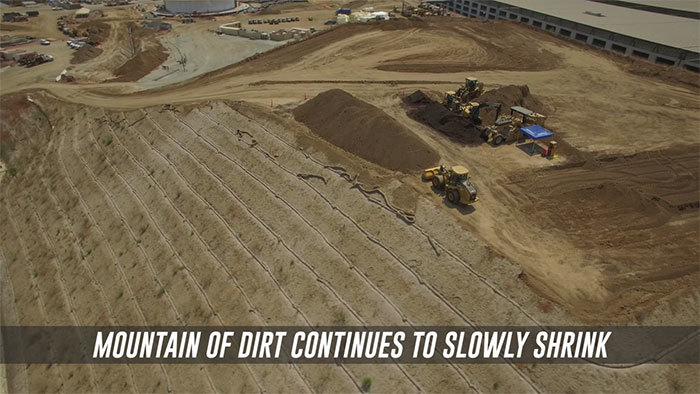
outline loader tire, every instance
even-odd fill
[[[442,189],[444,186],[444,184],[442,180],[442,176],[438,175],[434,175],[432,179],[432,185],[437,189]]]
[[[458,191],[454,190],[449,190],[447,194],[447,198],[450,203],[454,204],[458,204],[460,199],[460,196]]]
[[[501,135],[497,135],[494,139],[494,143],[496,146],[501,145],[504,141],[504,137]]]

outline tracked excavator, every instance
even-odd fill
[[[470,102],[480,96],[483,91],[484,87],[483,83],[472,77],[466,77],[464,86],[462,86],[456,91],[451,91],[445,92],[443,103],[447,108],[454,112],[460,112],[461,109],[465,104]]]
[[[434,188],[438,190],[445,190],[446,197],[449,202],[456,205],[469,205],[478,201],[477,190],[471,182],[468,169],[460,165],[450,167],[441,165],[438,167],[428,168],[423,171],[422,178],[427,181],[431,181]]]

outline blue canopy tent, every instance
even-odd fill
[[[531,154],[534,154],[535,142],[537,140],[552,137],[553,133],[545,128],[537,124],[525,127],[521,127],[520,130],[526,137],[532,139],[532,150]]]

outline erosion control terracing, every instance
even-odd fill
[[[440,157],[434,150],[408,129],[378,108],[354,97],[343,90],[334,89],[322,93],[296,108],[293,112],[296,119],[309,127],[315,134],[337,146],[366,160],[392,170],[407,172],[416,171],[435,164]]]

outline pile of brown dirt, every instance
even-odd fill
[[[340,89],[334,89],[322,93],[293,110],[296,120],[305,124],[317,135],[339,147],[364,159],[389,169],[405,172],[415,171],[434,165],[440,156],[424,142],[410,131],[380,109],[359,99]]]
[[[651,63],[645,60],[641,60],[628,58],[629,64],[624,67],[625,70],[633,74],[645,77],[657,78],[661,81],[682,86],[696,89],[700,89],[700,77],[698,73],[680,68],[676,66],[668,66]]]
[[[426,125],[447,136],[452,140],[458,143],[468,145],[481,145],[484,141],[480,137],[480,132],[476,127],[471,120],[459,114],[452,112],[439,103],[430,98],[423,92],[419,90],[404,98],[404,102],[408,105],[407,115],[413,119]]]
[[[168,54],[166,50],[161,44],[156,42],[151,48],[140,51],[137,55],[126,62],[115,71],[116,78],[110,81],[115,82],[128,82],[137,81],[145,76],[160,65],[168,58]]]
[[[106,41],[110,34],[111,27],[109,24],[99,21],[91,21],[83,23],[78,26],[79,35],[86,37],[88,37],[88,41],[91,42],[100,43]]]
[[[28,100],[26,94],[3,95],[0,99],[0,158],[9,168],[21,171],[27,168],[33,159],[39,156],[42,149],[44,149],[51,130],[51,124],[42,109]]]
[[[78,64],[83,63],[99,56],[103,51],[102,49],[91,45],[86,45],[73,53],[70,63],[73,64]]]

